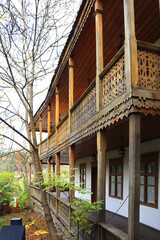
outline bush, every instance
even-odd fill
[[[0,171],[0,197],[1,195],[0,200],[0,209],[1,215],[5,213],[7,210],[8,212],[8,202],[12,200],[13,200],[15,188],[14,179],[14,173],[9,172],[7,171],[3,171],[5,172]]]

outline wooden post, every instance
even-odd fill
[[[134,9],[134,0],[124,0],[124,18],[125,38],[125,74],[126,78],[127,90],[128,92],[132,92],[132,87],[137,87],[138,77],[138,69],[137,50],[137,43],[135,35],[135,28]]]
[[[39,121],[39,125],[40,137],[39,150],[39,154],[41,154],[41,150],[42,138],[42,116],[40,116]]]
[[[101,0],[96,0],[95,5],[95,19],[96,37],[96,106],[97,112],[99,112],[101,108],[101,81],[99,75],[101,71],[102,71],[104,67],[103,52],[103,21],[102,17],[103,11],[103,6]]]
[[[51,164],[50,160],[46,161],[48,162],[48,167],[49,181],[49,186],[51,186]]]
[[[59,90],[57,86],[56,88],[56,143],[58,146],[58,131],[57,126],[59,123]]]
[[[41,160],[40,162],[41,172],[43,169],[43,164]]]
[[[56,174],[59,175],[60,175],[60,152],[58,153],[56,153]],[[56,196],[59,197],[60,197],[60,191],[57,186],[56,191]]]
[[[29,164],[29,185],[31,185],[31,164]]]
[[[47,150],[49,150],[50,146],[50,138],[49,138],[51,131],[51,109],[49,104],[48,107],[48,132],[47,145]]]
[[[105,195],[106,173],[106,157],[107,141],[107,137],[106,132],[102,131],[98,131],[97,134],[97,154],[98,152],[97,161],[97,177],[98,175],[97,182],[98,189],[97,194],[97,200],[100,201],[104,201],[104,203],[102,206],[102,210],[99,210],[98,215],[98,222],[106,221],[105,220]]]
[[[69,160],[70,174],[70,183],[73,183],[74,186],[75,177],[74,179],[75,172],[74,167],[75,169],[75,145],[73,145],[69,147]],[[75,198],[74,197],[74,192],[73,188],[70,192],[71,199]]]
[[[69,130],[71,134],[72,124],[72,115],[70,109],[72,108],[74,100],[73,101],[74,87],[74,62],[73,58],[70,57],[69,60]]]
[[[131,240],[139,240],[139,211],[140,191],[140,114],[138,113],[132,113],[129,117],[129,200],[128,221],[128,239]]]

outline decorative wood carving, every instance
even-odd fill
[[[58,129],[58,144],[62,143],[63,142],[67,139],[68,139],[69,133],[69,119],[67,118]]]
[[[94,87],[88,94],[80,103],[74,110],[72,114],[72,130],[74,130],[84,123],[86,121],[92,117],[96,112],[96,88]]]
[[[116,99],[126,91],[126,85],[124,73],[124,56],[122,56],[118,61],[108,72],[103,78],[102,81],[102,88],[103,98],[103,102],[102,106],[105,107],[110,104],[110,103]]]
[[[160,54],[149,50],[145,50],[139,49],[138,52],[138,80],[137,87],[139,88],[155,90],[159,90],[160,88]]]

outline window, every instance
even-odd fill
[[[109,196],[121,199],[123,198],[123,160],[121,159],[111,159],[109,162]]]
[[[85,188],[86,188],[86,164],[81,164],[80,167],[80,187]]]
[[[158,155],[155,151],[154,153],[147,154],[143,154],[142,157],[140,168],[140,200],[141,204],[154,207],[157,207],[158,193]]]

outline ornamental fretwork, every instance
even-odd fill
[[[119,62],[115,63],[103,78],[102,81],[103,100],[103,107],[105,107],[107,106],[121,95],[126,91],[126,87],[124,71],[124,56],[123,56],[117,61]]]
[[[160,54],[153,52],[149,50],[143,50],[139,49],[138,52],[138,85],[137,83],[138,88],[142,88],[154,90],[159,90],[160,88]]]
[[[96,88],[94,87],[81,102],[74,110],[72,114],[72,130],[74,130],[84,123],[86,121],[92,117],[96,112]]]

